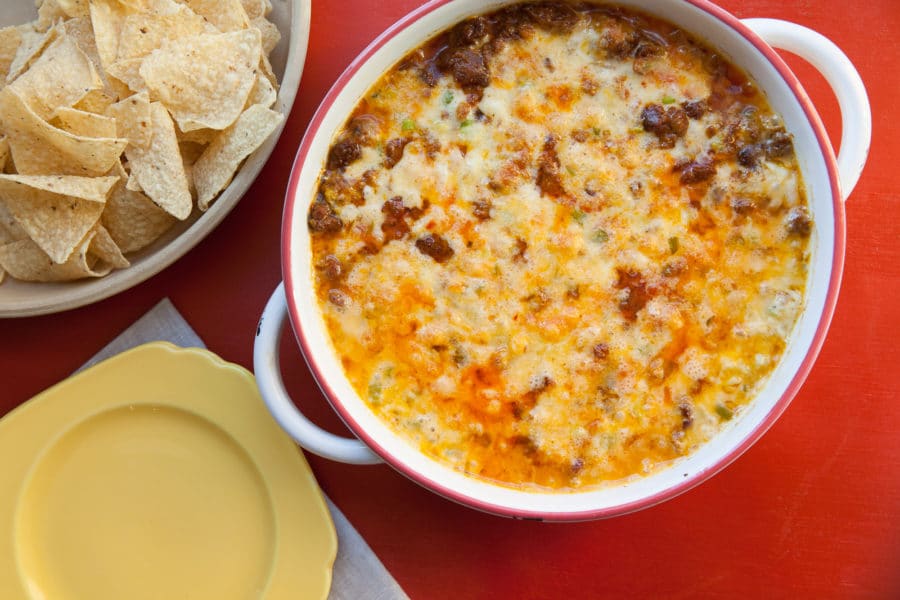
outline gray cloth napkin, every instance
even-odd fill
[[[331,513],[338,539],[338,551],[333,570],[332,585],[328,600],[408,600],[407,596],[360,535],[343,514],[326,495],[325,499]],[[205,345],[168,299],[164,299],[111,342],[81,367],[80,371],[133,347],[152,341],[167,341],[179,346],[205,348]]]

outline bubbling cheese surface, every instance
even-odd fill
[[[317,291],[322,315],[349,380],[371,409],[415,447],[460,471],[504,485],[528,488],[581,489],[648,473],[696,450],[750,403],[779,361],[803,305],[812,225],[790,138],[751,81],[723,58],[667,23],[613,7],[545,3],[518,5],[463,22],[404,58],[369,90],[333,143],[309,216]]]

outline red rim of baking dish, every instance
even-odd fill
[[[288,309],[293,329],[306,361],[323,393],[351,431],[386,462],[405,476],[426,488],[448,499],[485,512],[514,518],[556,521],[574,521],[607,518],[641,510],[673,498],[709,479],[729,465],[757,442],[778,419],[796,395],[809,374],[824,342],[836,305],[844,266],[846,228],[844,206],[840,190],[836,158],[823,124],[809,97],[796,76],[776,51],[731,13],[707,0],[682,0],[713,16],[750,42],[770,63],[789,86],[812,128],[825,161],[831,187],[834,216],[834,248],[827,294],[816,331],[804,358],[785,391],[763,420],[735,447],[709,467],[693,474],[678,483],[639,500],[596,509],[562,512],[523,510],[495,504],[460,492],[447,486],[423,473],[410,468],[392,455],[365,431],[345,408],[317,364],[314,353],[302,329],[296,326],[301,322],[294,291],[295,287],[291,258],[292,225],[300,174],[315,137],[327,113],[346,84],[377,51],[400,32],[424,16],[447,4],[453,0],[433,0],[406,15],[387,29],[357,56],[331,87],[312,118],[296,155],[287,191],[282,227],[282,257]]]

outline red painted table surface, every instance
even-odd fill
[[[579,524],[520,522],[481,514],[437,497],[384,466],[352,467],[309,456],[321,485],[349,517],[412,598],[691,598],[695,597],[900,598],[900,374],[896,344],[900,328],[900,94],[899,62],[900,1],[884,0],[850,3],[843,0],[722,0],[722,5],[740,17],[774,17],[795,21],[819,31],[837,43],[854,61],[868,89],[874,116],[873,142],[867,167],[847,206],[847,258],[840,298],[827,341],[808,380],[783,417],[751,450],[713,479],[669,502],[628,516]],[[130,291],[88,307],[52,316],[0,321],[0,415],[61,380],[162,298],[168,296],[210,347],[224,358],[251,368],[254,331],[264,303],[281,278],[279,238],[284,191],[295,151],[315,108],[340,72],[378,33],[420,3],[415,0],[348,2],[315,0],[308,56],[298,99],[276,151],[249,193],[216,231],[174,266]],[[335,432],[344,430],[316,387],[291,336],[282,343],[287,386],[309,415]],[[818,107],[835,145],[841,137],[837,103],[822,78],[808,64],[789,59]]]

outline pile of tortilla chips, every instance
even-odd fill
[[[278,84],[267,57],[281,36],[267,17],[272,8],[268,0],[38,0],[38,19],[32,23],[0,29],[0,282],[5,274],[26,281],[58,281],[101,276],[130,264],[125,255],[149,245],[177,221],[189,218],[195,207],[204,212],[230,181],[246,157],[267,139],[284,117],[272,109]]]

